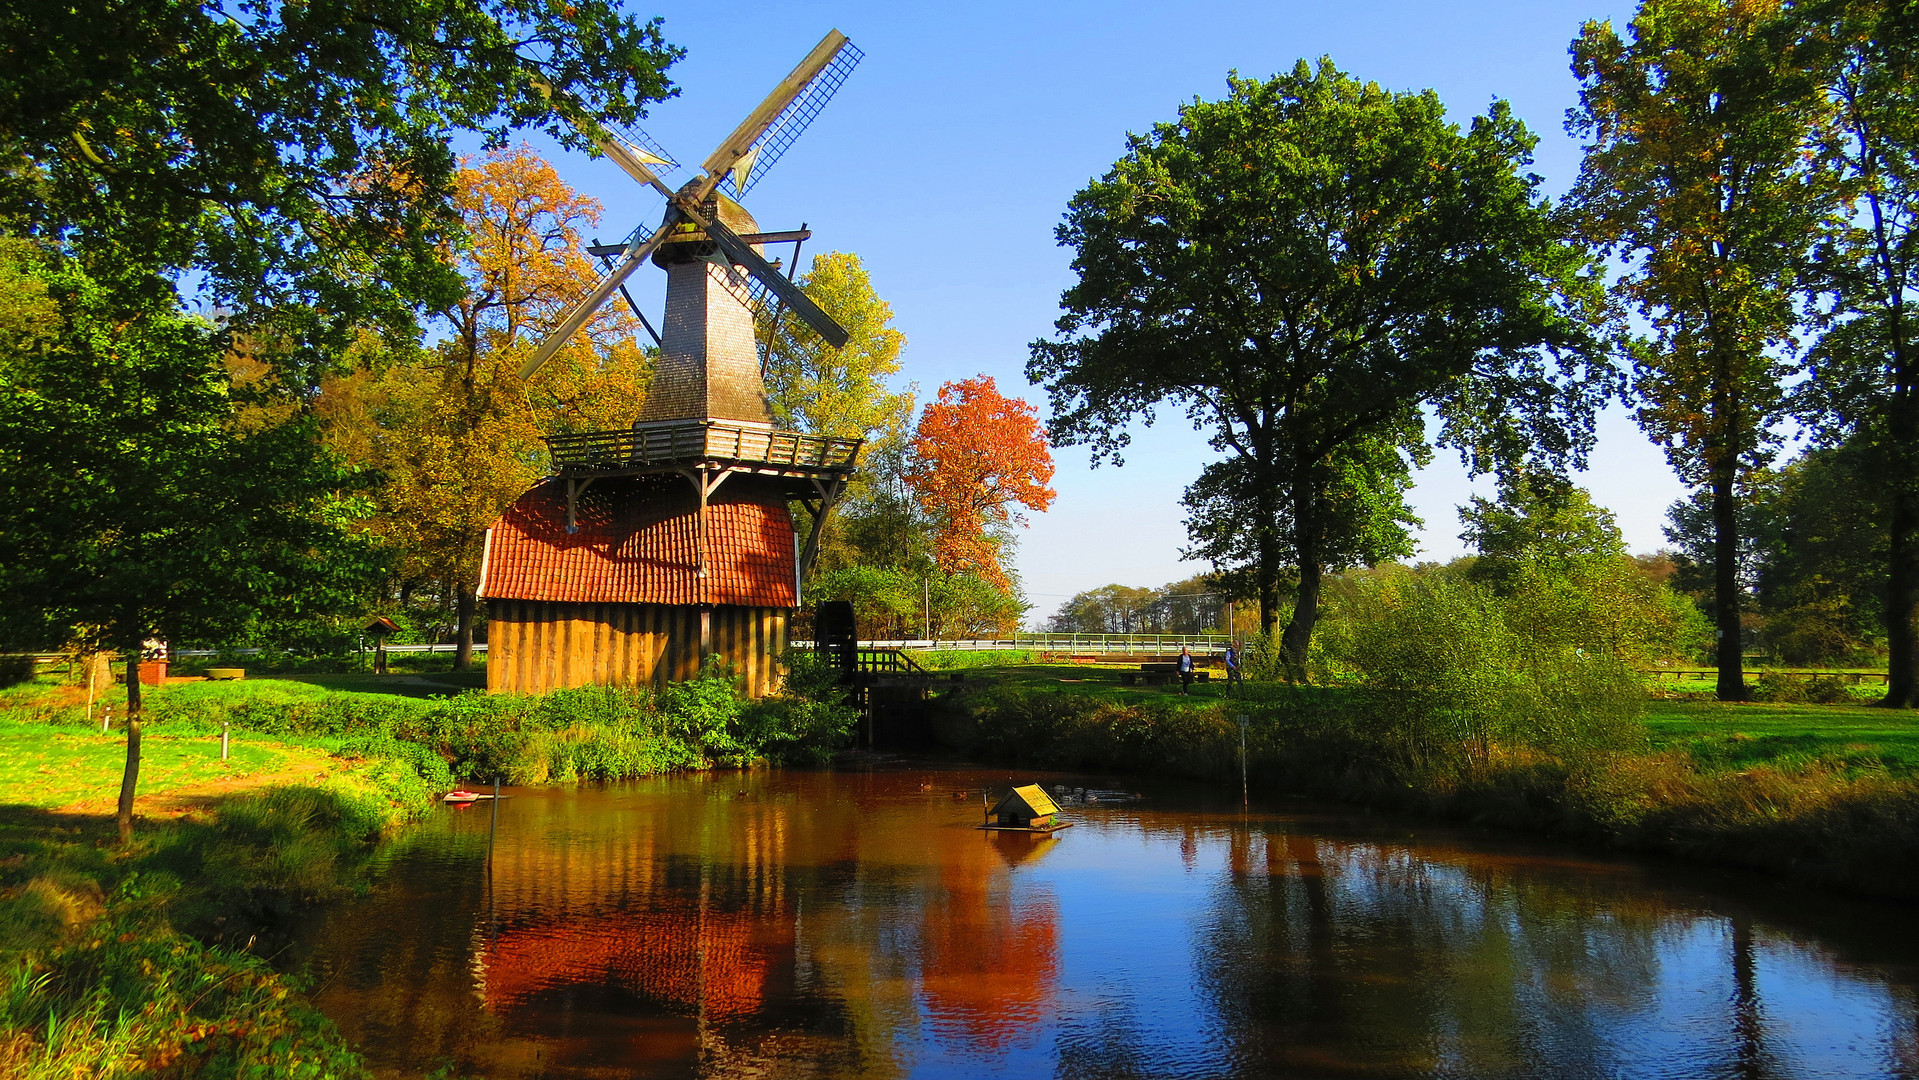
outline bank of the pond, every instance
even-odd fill
[[[1808,706],[1741,711],[1732,707],[1664,704],[1650,719],[1613,701],[1596,705],[1612,717],[1595,732],[1564,722],[1579,702],[1557,702],[1559,729],[1532,740],[1515,736],[1530,719],[1546,727],[1555,717],[1522,717],[1505,729],[1477,727],[1429,698],[1342,688],[1251,686],[1235,697],[1182,698],[1166,691],[1124,692],[1085,672],[1043,680],[1021,676],[949,695],[938,722],[947,741],[974,758],[1033,767],[1178,776],[1239,787],[1242,714],[1246,717],[1247,772],[1255,794],[1293,793],[1549,834],[1624,849],[1661,852],[1780,873],[1811,882],[1880,896],[1919,897],[1919,786],[1903,752],[1911,739],[1903,718],[1856,708],[1827,717],[1799,716]],[[1770,735],[1747,735],[1739,720],[1770,718]],[[1883,737],[1883,747],[1856,741],[1868,729]],[[1788,735],[1823,719],[1825,729]]]
[[[126,747],[122,732],[101,733],[77,688],[42,684],[0,690],[0,1075],[15,1077],[223,1076],[352,1077],[367,1075],[362,1063],[290,979],[258,958],[294,910],[364,888],[382,860],[380,839],[431,807],[434,796],[460,781],[532,784],[618,779],[765,760],[818,760],[843,739],[853,714],[810,693],[804,669],[790,696],[748,703],[721,671],[658,694],[599,687],[530,697],[473,693],[428,697],[343,690],[292,680],[173,684],[151,693],[146,711],[136,842],[120,849],[110,809]],[[218,757],[221,731],[230,734],[230,757]]]
[[[331,1023],[301,997],[298,981],[276,972],[257,954],[292,909],[338,897],[363,885],[379,837],[397,818],[387,799],[336,788],[272,787],[227,796],[195,816],[145,824],[130,847],[120,849],[112,816],[52,812],[16,804],[0,807],[0,1075],[28,1080],[57,1077],[194,1076],[355,1077],[367,1073]]]

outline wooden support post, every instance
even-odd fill
[[[588,477],[584,479],[567,478],[564,482],[566,497],[566,518],[565,531],[570,535],[578,532],[576,513],[577,500],[597,477]]]
[[[846,482],[843,478],[824,482],[815,476],[812,481],[818,495],[818,503],[802,499],[802,504],[812,513],[813,519],[807,540],[800,556],[799,572],[802,582],[810,573],[810,568],[816,557],[826,518],[844,492]]]

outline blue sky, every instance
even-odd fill
[[[1122,154],[1126,134],[1173,117],[1183,100],[1220,97],[1228,70],[1261,77],[1324,54],[1353,75],[1399,90],[1434,89],[1460,122],[1501,96],[1541,139],[1535,166],[1550,194],[1562,193],[1576,175],[1580,148],[1563,130],[1563,116],[1577,98],[1566,49],[1584,19],[1630,17],[1624,4],[1488,1],[1473,3],[1308,3],[1145,5],[1072,3],[870,4],[654,4],[668,39],[688,52],[672,72],[682,96],[656,106],[642,126],[680,159],[698,161],[830,27],[844,31],[867,55],[835,100],[746,201],[763,228],[813,227],[809,252],[857,251],[907,337],[903,374],[926,399],[941,382],[985,373],[1044,408],[1043,394],[1023,381],[1028,341],[1050,334],[1060,292],[1071,283],[1070,254],[1052,236],[1069,198]],[[1075,592],[1111,582],[1156,586],[1206,568],[1178,560],[1184,532],[1177,498],[1212,453],[1180,414],[1139,432],[1125,467],[1090,469],[1084,449],[1056,449],[1058,500],[1022,536],[1017,562],[1038,620]],[[1665,507],[1683,492],[1661,455],[1617,408],[1605,420],[1586,484],[1614,512],[1634,550],[1657,549]],[[1412,499],[1424,520],[1421,557],[1447,559],[1462,551],[1455,508],[1474,490],[1453,458],[1442,457],[1421,475]],[[638,216],[655,221],[660,206],[608,163],[555,153],[564,177],[608,206],[603,239],[622,237]],[[657,307],[660,274],[641,274],[639,284]]]

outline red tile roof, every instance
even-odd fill
[[[485,597],[573,602],[794,606],[794,530],[790,512],[779,495],[760,495],[736,478],[715,495],[707,510],[707,578],[697,578],[696,523],[699,499],[687,481],[676,477],[599,479],[578,496],[575,509],[576,533],[566,533],[565,483],[550,480],[528,491],[492,526],[479,593]]]

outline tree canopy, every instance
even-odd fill
[[[1058,239],[1075,250],[1076,283],[1064,293],[1057,340],[1034,342],[1026,374],[1050,390],[1055,441],[1090,446],[1096,459],[1122,460],[1128,422],[1170,404],[1182,408],[1238,471],[1189,496],[1189,504],[1231,507],[1231,519],[1202,515],[1201,551],[1221,529],[1246,535],[1264,628],[1277,622],[1283,570],[1293,568],[1297,594],[1284,648],[1303,665],[1325,567],[1338,563],[1339,536],[1401,529],[1404,514],[1359,490],[1355,469],[1381,473],[1381,453],[1417,460],[1427,451],[1422,409],[1442,418],[1441,443],[1459,448],[1475,470],[1530,460],[1543,469],[1577,462],[1589,445],[1592,416],[1617,381],[1591,326],[1601,315],[1594,269],[1586,255],[1566,241],[1526,164],[1535,139],[1499,100],[1462,132],[1433,93],[1396,93],[1353,79],[1324,60],[1263,81],[1232,77],[1227,98],[1182,105],[1178,119],[1129,138],[1126,156],[1072,200]]]
[[[542,0],[445,5],[396,0],[352,4],[188,3],[177,0],[131,0],[101,6],[27,0],[0,9],[0,37],[11,43],[0,81],[0,218],[9,230],[67,250],[92,277],[120,289],[163,291],[182,274],[209,299],[231,308],[234,327],[268,325],[294,346],[289,361],[326,360],[368,319],[405,326],[420,299],[449,301],[458,289],[442,255],[460,229],[450,199],[456,165],[447,141],[456,132],[477,132],[497,146],[515,129],[540,128],[569,146],[587,146],[568,116],[629,123],[671,90],[663,71],[681,54],[661,39],[658,20],[640,22],[607,0]]]
[[[924,406],[912,446],[912,460],[905,478],[934,525],[934,555],[940,567],[949,573],[971,572],[1004,591],[1012,584],[1001,559],[1007,529],[1022,522],[1015,505],[1043,512],[1056,495],[1048,485],[1054,470],[1046,438],[1031,404],[1000,394],[992,377],[982,376],[940,386],[936,400]]]
[[[456,667],[467,665],[476,615],[475,591],[485,529],[547,471],[543,434],[624,427],[638,414],[651,376],[651,360],[635,342],[636,322],[621,309],[608,308],[528,384],[516,375],[527,354],[598,275],[581,252],[581,231],[599,220],[600,205],[568,187],[549,164],[523,146],[494,152],[459,169],[455,201],[470,240],[456,262],[466,290],[442,314],[452,334],[432,347],[367,336],[348,371],[325,380],[315,407],[327,422],[327,445],[380,476],[373,525],[397,558],[403,581],[434,583],[455,605]]]
[[[857,254],[834,251],[814,258],[809,271],[797,281],[806,294],[849,333],[848,345],[835,349],[802,320],[788,316],[762,330],[769,335],[764,381],[776,425],[815,434],[866,439],[869,452],[903,445],[913,408],[913,389],[894,390],[889,381],[898,376],[905,337],[893,324],[892,307],[875,293],[868,273]]]
[[[74,641],[88,648],[116,648],[129,654],[127,767],[118,808],[122,841],[129,840],[140,753],[139,661],[146,638],[223,640],[268,616],[309,616],[350,602],[377,570],[377,555],[355,521],[366,510],[338,459],[316,448],[317,427],[298,396],[280,379],[235,377],[246,361],[228,352],[225,330],[155,293],[137,305],[112,285],[92,280],[77,264],[25,244],[5,244],[9,292],[30,302],[12,321],[28,325],[0,343],[0,497],[10,509],[0,536],[0,643],[40,651]]]
[[[1822,261],[1830,279],[1833,304],[1824,333],[1809,354],[1808,378],[1795,395],[1796,413],[1810,424],[1823,448],[1842,447],[1876,476],[1875,482],[1884,492],[1883,627],[1889,654],[1888,685],[1882,704],[1898,708],[1919,705],[1919,311],[1919,66],[1919,13],[1910,5],[1843,0],[1793,6],[1784,25],[1812,60],[1807,65],[1831,110],[1830,126],[1822,133],[1820,163],[1855,211],[1842,223],[1832,249]],[[1856,624],[1810,637],[1830,643],[1859,638]]]

